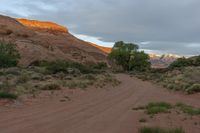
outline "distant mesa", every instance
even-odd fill
[[[179,58],[180,58],[180,56],[173,54],[167,54],[163,55],[155,54],[149,54],[150,58],[150,62],[151,62],[153,68],[165,68],[167,67],[173,62]]]

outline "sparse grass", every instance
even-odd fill
[[[169,104],[164,102],[159,102],[161,103],[150,103],[145,107],[146,111],[144,111],[148,114],[155,115],[153,114],[164,113],[169,113],[171,108],[172,108],[172,105]]]
[[[191,115],[200,115],[200,108],[195,108],[191,106],[181,103],[177,103],[176,106],[177,107],[183,112],[188,114]]]
[[[7,92],[0,92],[0,99],[17,99],[18,96],[15,94]]]
[[[165,129],[156,127],[154,128],[144,127],[140,129],[139,132],[142,133],[185,133],[185,132],[182,128],[170,129]]]

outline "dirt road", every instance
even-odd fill
[[[153,101],[163,101],[175,104],[175,103],[180,102],[186,103],[200,108],[200,101],[199,103],[200,94],[188,96],[181,94],[170,92],[151,83],[142,81],[124,74],[120,74],[116,77],[123,82],[122,84],[116,87],[109,87],[101,89],[92,89],[79,93],[70,95],[71,101],[61,101],[57,98],[53,98],[46,101],[31,105],[26,105],[14,108],[6,108],[0,109],[0,133],[137,133],[139,128],[143,126],[179,127],[183,127],[188,133],[199,133],[200,129],[200,125],[195,125],[194,122],[199,121],[199,117],[191,119],[183,121],[186,116],[169,114],[165,114],[154,118],[150,118],[141,111],[133,111],[131,108],[146,104]],[[144,117],[149,121],[142,124],[138,120]]]

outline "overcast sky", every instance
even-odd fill
[[[121,40],[128,42],[134,42],[139,44],[142,49],[147,49],[147,51],[151,51],[159,53],[171,53],[183,55],[195,55],[200,54],[200,0],[32,0],[0,0],[0,14],[9,15],[9,16],[40,20],[53,21],[63,25],[67,26],[70,31],[71,32],[82,39],[90,41],[107,46],[112,46],[113,42]]]

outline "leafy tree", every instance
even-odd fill
[[[16,66],[18,62],[18,61],[20,58],[20,56],[17,50],[16,49],[16,45],[9,42],[1,41],[0,42],[0,68],[4,68]]]
[[[149,58],[149,55],[145,53],[144,52],[144,51],[139,52],[137,51],[138,52],[133,52],[131,55],[130,61],[129,62],[130,70],[134,70],[143,71],[148,70],[146,69],[150,68],[150,64],[151,65],[149,61],[148,62]]]
[[[135,69],[140,70],[144,70],[144,67],[148,67],[149,61],[148,63],[149,56],[143,52],[140,52],[138,51],[139,47],[138,45],[131,43],[125,43],[122,41],[118,42],[116,42],[113,48],[111,53],[109,54],[109,58],[115,62],[117,64],[122,66],[124,70],[131,70]]]

